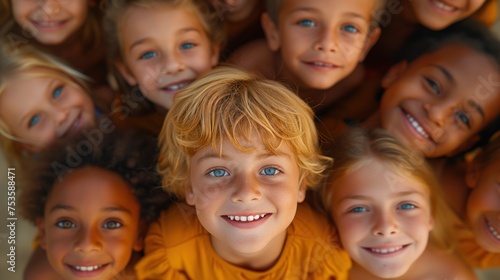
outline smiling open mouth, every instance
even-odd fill
[[[187,86],[192,82],[188,81],[187,82],[183,82],[176,84],[169,85],[165,87],[161,88],[164,90],[174,91],[179,90],[186,87]]]
[[[93,271],[98,269],[104,266],[105,265],[95,265],[93,266],[72,266],[72,268],[73,268],[80,271]]]
[[[456,10],[456,8],[452,6],[450,6],[442,2],[437,0],[432,0],[433,4],[440,9],[441,9],[447,12],[451,12],[455,10]]]
[[[402,250],[409,246],[409,244],[405,245],[397,246],[390,248],[384,248],[378,249],[380,248],[374,248],[364,247],[363,249],[376,254],[381,254],[381,255],[394,253]]]
[[[411,115],[407,114],[405,114],[408,120],[415,130],[426,139],[430,139],[430,137],[425,131],[422,127]]]
[[[500,240],[500,233],[498,233],[494,227],[490,224],[488,220],[486,220],[487,227],[490,233],[498,240]]]

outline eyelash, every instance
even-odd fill
[[[122,227],[124,225],[120,222],[116,221],[109,221],[105,223],[104,222],[103,228],[110,229],[117,229]],[[110,226],[110,224],[113,224],[113,226]]]
[[[437,82],[436,82],[430,78],[426,77],[424,77],[425,80],[427,85],[431,91],[432,90],[435,94],[439,95],[441,94],[441,90]]]
[[[75,226],[77,225],[69,220],[63,220],[56,222],[56,226],[63,229],[73,228],[77,227]]]
[[[60,98],[63,93],[64,87],[64,85],[60,85],[56,87],[55,87],[53,91],[52,90],[52,95],[51,95],[53,99],[57,99]],[[36,125],[40,122],[42,117],[41,116],[40,114],[35,114],[28,122],[28,128],[30,128]]]

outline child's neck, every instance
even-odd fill
[[[264,271],[270,269],[278,260],[285,245],[287,231],[286,229],[283,233],[276,237],[264,248],[260,251],[249,254],[242,253],[234,250],[212,236],[211,241],[215,252],[224,260],[234,265],[247,269],[257,271]]]

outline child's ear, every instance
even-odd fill
[[[306,196],[307,187],[305,183],[303,182],[299,188],[298,194],[297,198],[298,196],[298,203],[300,203],[304,201]]]
[[[212,54],[210,59],[211,63],[211,66],[214,67],[219,64],[220,52],[221,47],[220,44],[213,44],[212,49]]]
[[[381,86],[385,89],[386,89],[391,86],[394,82],[398,80],[398,79],[407,68],[408,66],[408,62],[406,61],[402,61],[392,66],[382,79],[381,84]]]
[[[362,62],[365,58],[369,51],[378,40],[380,36],[381,32],[381,28],[377,27],[373,29],[367,37],[363,46],[363,47],[362,51],[360,55],[359,62]]]
[[[263,13],[261,17],[261,22],[267,41],[267,43],[269,47],[272,51],[278,51],[280,47],[280,39],[278,29],[276,25],[270,17],[268,13]]]
[[[139,226],[139,230],[137,238],[134,243],[133,246],[133,250],[137,252],[139,252],[143,250],[144,248],[144,239],[146,234],[147,226],[146,222],[144,221],[140,221]]]
[[[115,64],[115,66],[118,71],[129,85],[132,86],[138,85],[137,84],[137,82],[134,76],[130,72],[128,68],[122,61],[117,59],[114,64]]]
[[[192,188],[190,185],[185,188],[185,192],[186,202],[188,205],[195,206],[195,196],[193,192]]]
[[[44,223],[44,219],[41,217],[40,217],[36,219],[36,223],[38,232],[38,236],[40,243],[40,247],[45,250],[46,250],[46,235]]]

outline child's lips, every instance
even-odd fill
[[[500,230],[498,230],[490,223],[488,219],[485,218],[486,229],[488,230],[488,231],[497,242],[500,242]]]
[[[191,81],[193,80],[183,80],[185,81],[180,81],[169,84],[165,86],[161,87],[161,90],[166,91],[178,91],[184,88],[193,82]]]
[[[255,213],[257,214],[232,215],[222,215],[221,217],[231,225],[237,228],[244,229],[250,229],[255,228],[259,226],[269,219],[272,215],[271,213],[259,213],[261,214]]]
[[[401,252],[405,250],[410,244],[407,244],[403,245],[378,246],[374,247],[361,247],[370,253],[380,256],[392,256]]]
[[[67,265],[72,273],[78,277],[89,278],[98,276],[108,267],[109,263],[105,263],[107,264],[91,265],[71,265],[67,264]]]
[[[335,64],[325,61],[305,61],[304,63],[308,65],[316,68],[325,69],[332,69],[339,68],[339,66]]]
[[[46,29],[50,30],[51,29],[55,29],[59,28],[63,26],[67,23],[67,20],[60,20],[54,21],[56,20],[48,21],[37,21],[36,20],[32,21],[32,23],[34,26],[40,29]]]

